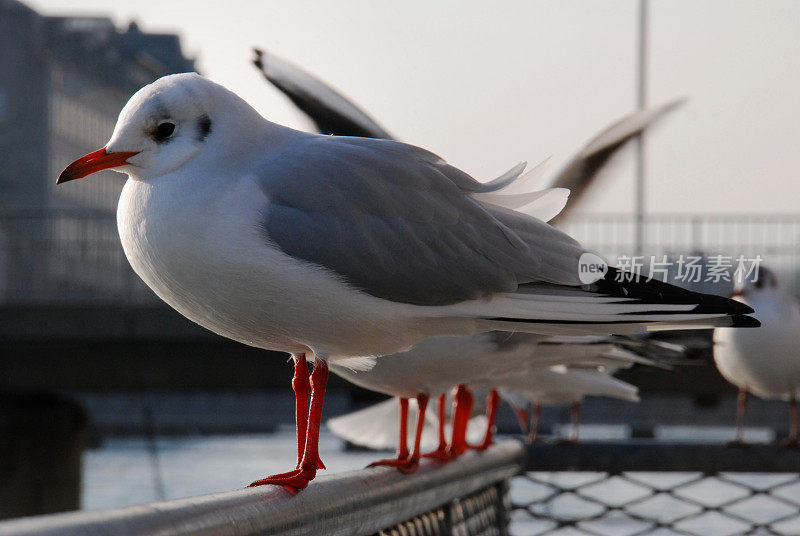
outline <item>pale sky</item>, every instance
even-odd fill
[[[635,108],[635,57],[638,0],[480,2],[415,0],[403,1],[213,1],[141,0],[124,4],[107,0],[83,0],[77,9],[74,0],[34,0],[28,4],[45,14],[108,15],[120,26],[135,18],[143,31],[180,33],[186,53],[197,56],[202,73],[241,95],[266,117],[276,122],[308,128],[289,102],[267,84],[250,63],[252,46],[262,47],[309,70],[346,93],[402,140],[430,149],[481,180],[492,178],[523,159],[535,164],[551,155],[554,169],[599,129]],[[648,103],[654,104],[685,96],[690,102],[658,125],[648,138],[646,208],[650,212],[798,213],[800,184],[800,1],[651,0]],[[579,205],[580,212],[628,212],[633,206],[633,162],[630,150]]]

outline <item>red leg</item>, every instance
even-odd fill
[[[305,444],[308,419],[308,398],[310,389],[309,380],[310,376],[307,362],[304,353],[293,357],[295,366],[294,371],[294,376],[292,380],[292,387],[295,393],[296,405],[296,423],[297,445],[297,459],[296,468],[299,468]]]
[[[292,382],[292,386],[295,393],[296,405],[296,422],[297,444],[297,461],[296,468],[299,468],[302,456],[305,446],[308,417],[308,400],[310,388],[309,380],[310,376],[307,362],[304,353],[293,357],[295,368],[294,376]],[[324,465],[320,459],[318,469],[325,469]]]
[[[408,457],[409,453],[407,445],[407,437],[408,431],[407,427],[408,419],[408,413],[409,403],[407,398],[401,398],[400,401],[400,425],[398,451],[397,459],[404,459]]]
[[[409,459],[409,463],[404,467],[399,468],[401,472],[408,473],[414,472],[418,467],[421,454],[421,439],[425,423],[425,415],[429,398],[428,394],[422,393],[418,393],[417,398],[418,408],[418,412],[415,430],[415,435],[413,451]]]
[[[477,450],[485,450],[493,445],[493,435],[497,411],[499,404],[499,396],[497,390],[492,389],[487,396],[487,401],[486,414],[488,423],[487,428],[483,442],[477,445],[469,447]]]
[[[425,454],[423,454],[423,457],[438,459],[444,461],[448,459],[447,450],[447,442],[445,434],[446,408],[446,394],[439,395],[437,408],[438,420],[438,432],[439,444],[435,450]]]
[[[317,469],[320,464],[318,445],[322,414],[322,410],[328,376],[328,365],[324,360],[316,358],[314,364],[314,368],[310,379],[311,395],[305,446],[300,466],[296,470],[260,479],[250,484],[250,487],[269,484],[282,485],[297,489],[303,489],[315,477]]]
[[[454,404],[453,427],[451,443],[448,450],[451,457],[457,457],[464,453],[468,447],[466,440],[466,433],[468,422],[472,413],[473,398],[471,392],[464,384],[458,385],[454,399]]]
[[[386,459],[377,461],[369,464],[368,467],[381,466],[396,466],[401,463],[405,463],[409,456],[407,444],[407,433],[408,407],[409,403],[407,398],[399,398],[400,410],[399,439],[397,455],[395,459]]]
[[[421,437],[424,429],[426,408],[429,398],[427,394],[419,393],[416,398],[418,405],[418,411],[415,428],[415,436],[413,450],[410,455],[406,449],[406,455],[402,457],[400,456],[394,460],[383,460],[370,465],[378,465],[394,466],[401,472],[407,474],[413,473],[418,469],[420,457],[421,443]]]
[[[527,408],[514,405],[512,406],[519,425],[521,433],[527,437],[530,433],[530,417],[529,412]]]

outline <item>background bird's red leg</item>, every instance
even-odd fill
[[[409,457],[409,453],[407,445],[407,431],[408,411],[409,403],[407,398],[399,398],[400,410],[399,439],[397,455],[395,459],[384,459],[369,464],[368,467],[383,466],[398,466],[405,463]]]
[[[447,441],[445,435],[446,403],[446,395],[442,394],[438,398],[437,415],[438,413],[438,434],[439,442],[437,448],[433,451],[423,454],[423,457],[434,458],[442,460],[445,460],[449,458],[447,454]]]
[[[514,405],[513,408],[516,417],[521,431],[523,435],[529,435],[530,431],[530,420],[531,418],[527,407],[522,407]]]
[[[493,443],[493,435],[497,411],[499,404],[499,395],[496,389],[491,389],[487,396],[486,414],[488,423],[487,428],[483,442],[474,446],[470,445],[470,448],[477,450],[487,450]],[[469,422],[469,416],[466,421]]]
[[[452,439],[448,451],[451,457],[457,457],[464,453],[468,447],[466,440],[466,432],[468,423],[472,413],[473,397],[469,389],[464,384],[458,384],[454,398],[454,409]]]
[[[409,402],[407,398],[400,398],[400,420],[399,441],[397,459],[406,459],[409,455],[407,444],[407,430],[408,416]]]
[[[421,453],[421,439],[425,423],[425,415],[429,398],[428,394],[422,393],[418,393],[417,398],[418,411],[416,423],[413,450],[410,456],[404,465],[398,466],[398,469],[402,472],[408,474],[416,471],[419,465]]]
[[[287,486],[297,489],[303,489],[315,477],[317,469],[321,462],[319,458],[318,445],[323,404],[328,376],[328,365],[324,360],[317,358],[314,363],[314,368],[310,378],[310,386],[311,396],[304,452],[298,469],[284,473],[270,476],[253,482],[250,487],[270,484]]]

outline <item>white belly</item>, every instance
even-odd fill
[[[181,179],[169,175],[150,181],[128,180],[123,190],[118,210],[118,226],[123,247],[131,266],[159,297],[191,320],[221,335],[252,346],[288,352],[320,355],[329,358],[385,354],[406,348],[427,334],[427,328],[408,314],[409,306],[390,303],[344,287],[330,272],[295,260],[270,246],[259,225],[269,201],[255,183],[247,179],[232,180],[221,186],[222,181],[199,181],[192,188],[180,184]],[[241,207],[243,198],[252,201]]]

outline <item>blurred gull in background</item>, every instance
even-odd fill
[[[739,389],[737,413],[737,442],[742,443],[745,412],[748,392],[765,399],[780,399],[789,401],[790,416],[789,435],[783,445],[798,447],[798,422],[797,395],[800,388],[800,308],[796,298],[785,290],[771,270],[761,266],[754,280],[737,282],[733,297],[752,307],[763,325],[757,329],[744,331],[728,329],[716,329],[714,335],[714,359],[721,374]]]

